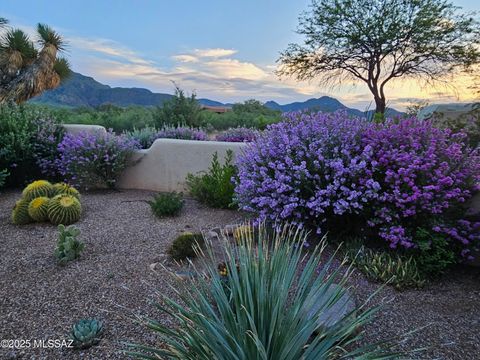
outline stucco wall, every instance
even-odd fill
[[[82,132],[95,132],[99,131],[105,133],[106,133],[106,131],[105,127],[98,125],[93,125],[73,124],[64,124],[63,126],[67,132],[74,134],[76,134]]]
[[[221,161],[223,161],[228,149],[232,150],[236,155],[247,145],[243,143],[236,143],[209,141],[199,141],[168,139],[157,139],[149,149],[137,151],[132,159],[133,165],[128,167],[119,180],[118,187],[122,189],[145,189],[159,191],[185,191],[185,180],[188,173],[195,173],[207,170],[211,164],[213,154],[217,152]]]

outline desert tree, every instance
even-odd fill
[[[57,54],[65,49],[65,42],[62,37],[48,26],[43,24],[38,24],[37,29],[38,39],[37,46],[24,31],[7,27],[8,21],[0,17],[0,27],[2,31],[0,38],[0,103],[22,103],[46,90],[55,88],[70,75],[71,71],[68,61]]]
[[[374,98],[377,113],[384,114],[386,107],[385,85],[390,81],[399,78],[412,78],[434,84],[445,80],[447,76],[470,68],[480,61],[480,27],[474,13],[461,13],[458,8],[446,0],[313,0],[310,9],[300,16],[297,32],[303,37],[303,44],[289,44],[286,50],[281,53],[277,73],[281,76],[291,76],[299,80],[319,79],[321,86],[336,86],[346,81],[365,82]]]

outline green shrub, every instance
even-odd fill
[[[423,228],[418,228],[416,235],[416,240],[419,247],[415,255],[415,260],[420,271],[429,277],[434,277],[444,273],[450,267],[457,263],[458,257],[450,245],[446,238],[446,235],[441,233],[431,232]]]
[[[234,192],[234,184],[232,179],[237,173],[236,168],[233,164],[233,152],[228,149],[226,156],[224,165],[220,165],[217,152],[213,156],[212,164],[207,172],[194,175],[190,173],[187,177],[187,185],[192,196],[202,203],[214,208],[232,208],[236,207],[233,200]]]
[[[40,109],[26,105],[19,106],[15,105],[0,105],[0,169],[5,169],[9,171],[10,175],[6,182],[6,186],[15,186],[22,185],[27,182],[44,174],[50,177],[57,175],[47,170],[50,166],[57,153],[57,145],[60,141],[63,135],[63,129],[55,124],[55,120],[47,113]]]
[[[384,250],[374,250],[358,244],[347,244],[347,256],[354,265],[371,280],[378,281],[382,283],[389,283],[398,290],[402,290],[410,288],[420,288],[425,285],[426,279],[424,275],[419,269],[418,265],[413,257],[408,257],[395,253]]]
[[[182,194],[174,193],[165,193],[157,194],[152,201],[148,201],[153,213],[158,217],[173,216],[178,215],[182,208],[183,208],[184,202]]]
[[[155,116],[155,124],[158,129],[167,126],[175,126],[181,124],[192,127],[198,127],[200,123],[200,116],[201,108],[196,98],[195,91],[189,96],[186,95],[184,90],[181,89],[175,84],[175,94],[171,99],[164,101],[161,107],[157,108]]]
[[[323,244],[317,247],[306,257],[301,245],[306,243],[307,233],[297,228],[286,226],[273,233],[262,226],[260,241],[255,242],[243,237],[237,246],[225,239],[225,263],[217,267],[217,260],[212,244],[208,243],[199,264],[207,276],[198,277],[175,294],[181,301],[163,296],[158,308],[173,318],[174,323],[179,323],[179,329],[172,329],[171,320],[167,324],[151,319],[142,319],[160,338],[161,347],[157,347],[129,344],[128,355],[144,359],[192,359],[201,360],[222,359],[307,360],[330,359],[384,359],[397,358],[404,354],[395,353],[391,343],[369,344],[363,339],[365,332],[357,330],[372,321],[377,308],[371,308],[364,303],[360,312],[353,310],[334,326],[324,326],[321,320],[331,308],[342,303],[351,271],[331,267],[332,261],[322,262]],[[312,305],[319,302],[318,313],[309,314]]]
[[[55,255],[59,264],[64,265],[68,262],[78,258],[83,250],[85,245],[80,241],[77,238],[81,231],[76,227],[72,225],[72,226],[65,227],[64,225],[58,225],[59,235],[56,249],[55,250]]]
[[[195,250],[195,246],[202,246],[204,243],[204,238],[202,234],[198,233],[184,233],[176,238],[172,243],[169,249],[168,248],[168,253],[173,259],[177,261],[195,257],[196,255]]]

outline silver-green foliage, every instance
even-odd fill
[[[87,348],[97,344],[100,340],[100,336],[103,330],[103,324],[99,320],[93,319],[82,319],[77,322],[73,325],[70,337],[73,341],[73,345],[77,348]]]
[[[297,228],[286,225],[276,231],[267,230],[263,224],[255,238],[245,231],[237,246],[225,240],[227,277],[218,275],[217,262],[211,243],[207,243],[204,251],[198,249],[201,265],[207,276],[198,278],[185,286],[183,290],[174,290],[181,303],[163,295],[159,308],[180,324],[177,329],[155,320],[140,318],[149,327],[157,333],[164,346],[158,348],[129,344],[128,354],[143,359],[250,360],[385,359],[389,359],[398,356],[386,343],[364,344],[362,326],[369,322],[378,308],[367,308],[366,304],[356,309],[333,327],[325,328],[318,325],[319,317],[341,299],[347,288],[346,283],[351,274],[350,269],[343,271],[332,266],[332,258],[323,263],[321,259],[324,242],[306,255],[302,248],[306,240],[306,233]],[[306,316],[313,305],[326,297],[316,316]],[[340,284],[333,292],[327,291],[333,283]]]
[[[58,225],[59,235],[57,246],[55,250],[55,255],[60,265],[63,265],[70,261],[75,259],[79,257],[84,248],[84,244],[80,241],[77,238],[81,231],[76,227],[72,225],[72,226],[65,227],[63,224]]]
[[[420,288],[424,286],[426,282],[426,277],[419,268],[416,261],[413,257],[390,252],[370,249],[362,245],[354,244],[349,244],[347,252],[349,258],[356,267],[370,279],[384,283],[389,283],[398,290],[402,290],[410,288]]]

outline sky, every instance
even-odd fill
[[[318,81],[298,82],[293,79],[279,79],[274,73],[279,54],[290,43],[303,41],[296,32],[299,14],[308,8],[312,0],[180,0],[168,0],[0,0],[0,16],[9,19],[11,26],[23,29],[34,36],[34,29],[37,23],[46,23],[62,34],[69,44],[65,54],[74,70],[111,86],[147,88],[155,92],[173,93],[172,81],[188,92],[196,91],[198,97],[225,102],[236,102],[254,98],[264,101],[274,100],[281,104],[327,95],[335,97],[347,105],[361,109],[372,108],[371,96],[364,84],[348,84],[336,89],[325,88]],[[386,88],[389,106],[402,109],[415,99],[425,99],[431,102],[464,102],[473,100],[471,91],[466,90],[469,79],[462,78],[456,81],[456,89],[441,87],[427,88],[412,81],[399,81]],[[469,11],[480,11],[480,2],[473,0],[455,0],[455,4]]]

